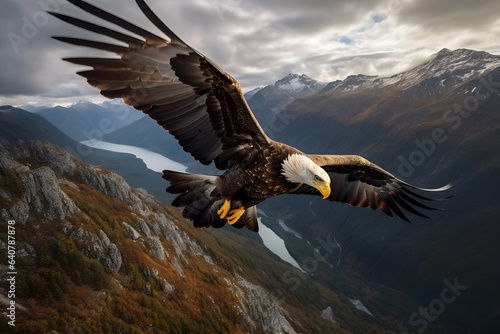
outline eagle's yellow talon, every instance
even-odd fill
[[[223,219],[226,217],[230,210],[230,205],[231,207],[230,201],[226,200],[225,200],[224,204],[221,207],[217,212],[221,219]]]
[[[238,221],[240,217],[244,214],[245,210],[245,208],[243,207],[239,207],[241,208],[235,209],[230,211],[229,214],[226,219],[227,219],[228,223],[232,225]]]

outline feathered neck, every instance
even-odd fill
[[[289,182],[298,183],[305,183],[309,184],[311,181],[311,172],[316,166],[312,160],[306,156],[299,154],[295,153],[288,156],[282,163],[282,173]]]

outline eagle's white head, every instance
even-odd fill
[[[318,189],[325,200],[330,194],[330,178],[327,172],[322,168],[314,163],[311,159],[304,155],[295,153],[288,156],[282,163],[282,173],[289,182],[298,183],[303,183]]]

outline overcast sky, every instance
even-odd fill
[[[239,81],[245,91],[272,83],[290,73],[305,74],[320,81],[329,82],[352,74],[391,75],[418,65],[443,48],[467,48],[500,54],[500,0],[494,0],[238,0],[145,0],[159,17],[183,40],[213,60]],[[0,0],[2,10],[0,14],[0,104],[65,104],[82,100],[102,100],[97,90],[87,85],[84,79],[74,74],[81,67],[60,61],[62,57],[92,55],[88,50],[68,45],[51,39],[50,35],[64,35],[88,38],[92,35],[45,14],[44,9],[61,12],[82,18],[91,18],[92,22],[101,23],[99,19],[86,15],[79,9],[63,0]],[[159,33],[146,19],[133,0],[90,0],[90,2],[147,29]]]

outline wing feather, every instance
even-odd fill
[[[409,188],[424,192],[448,190],[452,185],[452,183],[440,188],[430,189],[417,187],[400,180],[378,166],[359,156],[308,155],[311,159],[329,173],[331,192],[328,200],[346,203],[354,206],[367,207],[374,209],[379,209],[391,217],[394,213],[404,220],[410,222],[404,211],[425,218],[429,218],[414,207],[429,210],[439,210],[422,203],[418,200],[437,201],[444,199],[432,199],[417,193]],[[319,191],[307,185],[303,185],[293,193],[300,194],[311,194],[320,195]]]
[[[48,12],[52,15],[60,19],[61,20],[81,28],[103,35],[107,36],[112,38],[126,43],[130,45],[140,45],[144,42],[136,38],[116,31],[111,29],[107,28],[85,21],[66,15],[58,13]]]
[[[146,17],[164,33],[168,39],[156,35],[110,13],[82,0],[68,0],[74,5],[106,22],[124,29],[126,33],[120,32],[108,27],[59,13],[50,13],[56,17],[68,23],[106,37],[110,37],[128,46],[71,37],[53,37],[59,41],[114,53],[120,58],[76,57],[64,59],[72,63],[92,67],[92,69],[78,72],[78,74],[86,78],[89,84],[101,90],[101,94],[109,98],[121,98],[127,103],[142,111],[177,138],[180,145],[196,159],[205,164],[215,161],[218,168],[225,169],[231,161],[240,161],[250,153],[256,154],[259,148],[269,144],[270,140],[265,134],[248,107],[238,83],[212,61],[186,44],[156,16],[143,0],[135,0]],[[255,145],[252,151],[248,149],[248,137]],[[129,35],[128,31],[142,39]],[[219,158],[224,151],[224,158]]]
[[[90,4],[84,1],[78,0],[69,0],[67,1],[87,12],[108,22],[112,23],[140,36],[144,37],[148,42],[161,44],[165,43],[165,39],[153,34],[148,31],[141,28],[108,12]]]
[[[68,58],[63,58],[63,60],[74,64],[86,66],[93,67],[97,69],[122,69],[129,68],[127,64],[123,59],[117,58],[116,59],[110,58],[85,57],[70,57]]]
[[[119,54],[123,54],[129,50],[125,47],[113,44],[94,41],[89,40],[85,39],[68,37],[60,36],[53,36],[52,38],[63,42],[79,46],[83,46],[100,50],[107,51]]]

